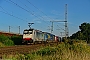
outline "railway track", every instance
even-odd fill
[[[28,53],[32,52],[32,51],[37,49],[41,47],[43,45],[37,44],[39,45],[26,45],[16,46],[6,47],[0,48],[0,58],[4,55],[9,55],[22,54]]]
[[[31,53],[31,52],[36,50],[40,48],[40,47],[44,47],[48,45],[54,46],[52,45],[56,44],[57,46],[57,43],[48,43],[46,44],[42,44],[30,45],[20,45],[7,47],[0,48],[0,57],[1,59],[3,55],[11,55],[20,54]]]

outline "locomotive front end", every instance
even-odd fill
[[[33,43],[33,29],[28,29],[30,30],[24,30],[23,33],[23,39],[22,43]]]

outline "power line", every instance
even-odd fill
[[[28,0],[25,1],[28,1],[29,5],[30,4],[38,10],[43,14],[46,15],[49,19],[53,20],[55,20],[50,17],[48,17],[47,14],[46,14],[33,4]]]
[[[39,13],[38,16],[40,16],[41,18],[40,17],[40,21],[42,17],[42,21],[45,21],[45,24],[46,22],[44,19],[44,16],[43,18]],[[30,9],[29,12],[31,10],[27,5],[23,3],[19,0],[24,6]],[[48,23],[47,23],[47,24],[51,25]],[[33,12],[34,12],[34,11],[33,10]]]
[[[49,24],[47,25],[51,25],[44,20],[44,19],[45,18],[40,15],[39,14],[37,15],[41,17],[40,19],[41,20],[42,17],[43,22],[44,21],[46,22],[43,23]],[[29,9],[30,9],[30,10],[27,11],[30,11],[31,10],[30,8],[30,6],[29,8],[26,4],[22,3],[23,2],[19,0],[25,7]],[[34,11],[33,10],[33,12],[34,12]]]
[[[41,20],[41,18],[40,18],[28,10],[22,7],[16,3],[10,0],[9,1],[11,2],[15,5],[29,13],[34,16]]]
[[[58,27],[64,31],[66,30],[57,25]]]
[[[5,11],[5,9],[3,7],[0,6],[4,11],[0,11],[1,12],[10,16],[12,16],[13,17],[27,22],[26,20],[23,19],[13,15],[13,14],[8,13],[7,11]],[[4,11],[5,11],[5,12]]]
[[[3,11],[0,11],[1,12],[8,15],[18,19],[23,20],[23,19],[20,18],[11,14],[7,13]],[[28,21],[26,21],[26,22],[27,22]],[[24,20],[24,21],[25,21],[25,20]]]
[[[11,2],[15,5],[27,12],[41,20],[40,18],[39,18],[31,12],[28,10],[22,7],[16,3],[10,0],[9,1]]]

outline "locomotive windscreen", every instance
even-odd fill
[[[24,30],[23,34],[32,34],[33,30],[34,29],[30,29],[28,30]]]

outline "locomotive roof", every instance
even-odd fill
[[[35,29],[26,29],[23,31],[30,31],[34,30],[39,32],[43,32],[42,31]]]
[[[24,31],[35,30],[33,29],[25,29]]]

